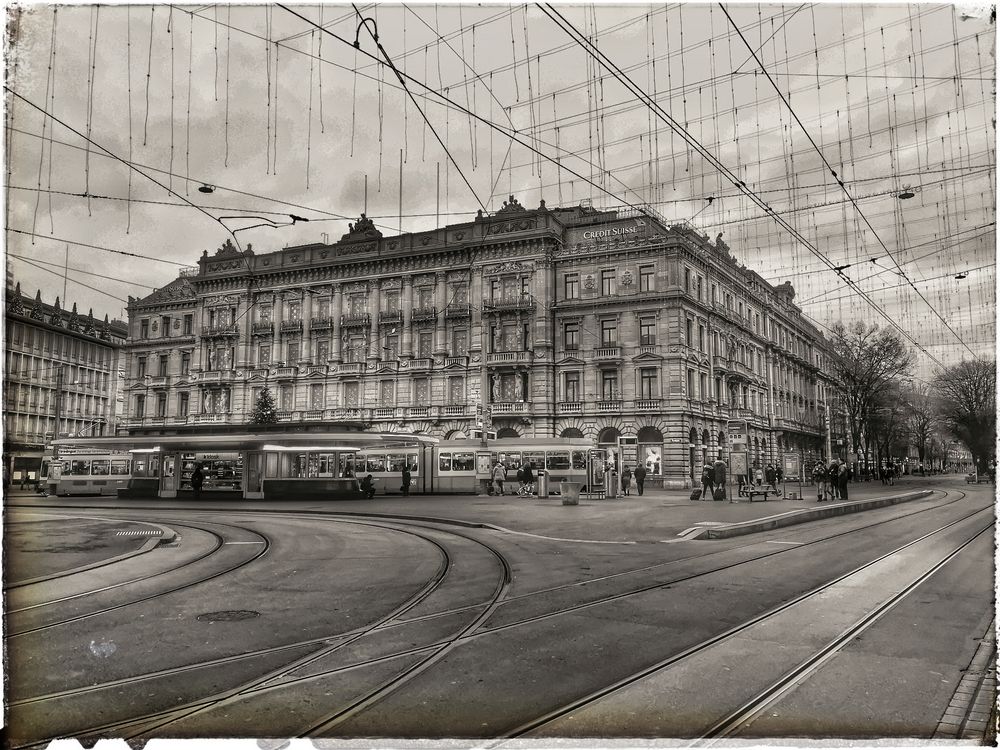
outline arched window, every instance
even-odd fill
[[[445,436],[445,440],[453,440],[464,439],[468,436],[461,430],[456,429],[448,432]]]
[[[725,446],[726,444],[726,436],[725,431],[720,431],[718,437],[720,447],[721,446]]]
[[[662,443],[663,439],[662,434],[656,427],[646,426],[648,427],[643,427],[638,431],[637,440],[640,443]]]
[[[702,435],[701,443],[706,446],[709,444],[710,440],[709,434],[707,430],[703,430]]]
[[[600,431],[597,441],[598,444],[616,444],[620,434],[619,430],[613,427],[606,427]]]
[[[692,427],[689,432],[689,443],[694,444],[698,443],[698,434],[696,428]]]
[[[577,428],[566,428],[560,433],[560,437],[569,438],[583,438],[584,436],[581,430]]]
[[[648,475],[655,476],[662,476],[663,470],[663,435],[657,428],[650,426],[639,428],[637,436],[639,461],[644,464]]]
[[[509,427],[505,427],[500,429],[497,433],[497,438],[516,438],[520,437],[519,433],[514,429]]]

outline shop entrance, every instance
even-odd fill
[[[200,464],[204,477],[202,492],[243,492],[243,458],[240,452],[191,452],[182,454],[182,471],[180,489],[192,492],[191,477],[196,466]]]

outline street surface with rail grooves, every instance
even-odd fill
[[[693,516],[661,502],[607,504],[592,513],[578,506],[561,534],[554,514],[536,536],[518,523],[530,501],[493,499],[478,528],[472,497],[435,499],[431,510],[396,514],[357,503],[259,505],[146,507],[108,499],[34,502],[8,498],[8,520],[19,530],[7,562],[8,744],[13,747],[41,746],[53,738],[292,737],[454,738],[503,742],[556,738],[960,738],[987,740],[995,733],[983,713],[995,705],[995,640],[989,637],[993,626],[993,489],[946,477],[913,482],[904,489],[932,491],[908,502],[728,539],[655,541]],[[42,542],[54,527],[68,549]],[[718,505],[704,503],[705,514],[724,515]],[[746,511],[733,508],[732,521],[746,520]]]

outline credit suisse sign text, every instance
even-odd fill
[[[633,234],[639,233],[640,226],[624,226],[622,227],[615,227],[607,229],[597,230],[588,230],[583,233],[584,239],[595,239]]]

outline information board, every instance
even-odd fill
[[[785,479],[799,478],[800,474],[800,456],[796,453],[784,453],[782,456],[783,467],[783,472]]]
[[[734,451],[730,453],[730,471],[733,476],[746,476],[748,469],[748,453],[744,451]]]
[[[476,457],[476,471],[477,479],[490,479],[492,472],[492,454],[489,452],[477,452]]]
[[[727,439],[730,445],[740,444],[745,445],[748,443],[747,424],[745,420],[729,420],[727,423]]]

